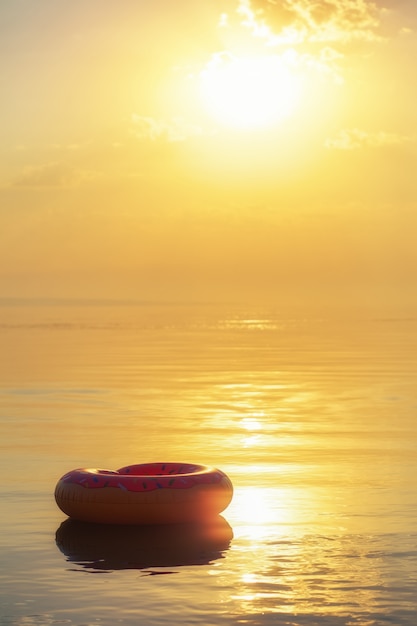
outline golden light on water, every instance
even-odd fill
[[[264,416],[264,413],[255,413],[250,416],[244,417],[241,421],[241,425],[247,432],[252,433],[242,438],[242,444],[244,448],[251,448],[260,444],[262,438],[260,433],[263,429],[263,425],[258,418]]]
[[[344,614],[346,603],[360,603],[363,609],[372,611],[384,581],[376,559],[369,558],[369,545],[365,542],[365,549],[356,543],[357,539],[355,535],[350,536],[332,526],[337,513],[331,498],[316,487],[288,485],[284,487],[272,487],[268,488],[248,487],[238,489],[230,512],[231,517],[239,520],[235,527],[235,538],[238,544],[233,553],[233,558],[240,564],[243,571],[236,583],[232,597],[241,615],[249,615],[261,612],[270,613],[296,612],[300,614],[316,610],[319,605],[321,613],[329,614],[333,613]],[[247,470],[258,475],[260,483],[265,481],[265,474],[272,474],[273,468],[253,465]],[[318,533],[304,532],[307,526],[310,530],[317,525]],[[285,480],[285,472],[280,476],[276,476],[275,481]],[[327,603],[323,606],[322,597],[327,597]]]
[[[252,542],[256,542],[271,535],[271,531],[275,536],[277,527],[282,528],[283,534],[290,527],[295,528],[303,522],[302,499],[307,495],[298,489],[287,487],[270,487],[248,486],[243,488],[239,487],[235,491],[233,501],[227,511],[227,515],[233,526],[233,520],[237,519],[236,533],[240,534]],[[263,483],[265,474],[268,473],[268,468],[254,465],[247,470],[255,475],[259,475],[259,481]]]
[[[379,595],[386,582],[384,574],[380,569],[377,558],[370,558],[354,537],[329,537],[319,536],[302,536],[298,539],[290,541],[285,537],[276,537],[274,542],[276,558],[271,560],[265,547],[265,541],[255,541],[249,538],[242,556],[252,553],[254,558],[250,561],[246,557],[247,569],[237,582],[233,598],[243,615],[248,615],[259,612],[272,613],[290,613],[307,614],[319,609],[322,614],[346,615],[346,608],[350,603],[361,607],[362,611],[373,612],[378,605]],[[359,622],[364,625],[376,624],[373,619]]]
[[[255,488],[247,488],[239,494],[238,502],[237,506],[240,518],[246,522],[244,523],[253,526],[261,526],[276,521],[277,512],[272,506],[272,501],[267,497],[268,495],[265,490],[254,487]]]
[[[257,415],[262,416],[265,414],[262,413],[258,414],[254,414],[254,415],[250,417],[246,417],[241,420],[241,424],[243,428],[249,431],[258,431],[262,430],[262,423],[257,419]]]

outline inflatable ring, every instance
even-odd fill
[[[220,470],[200,465],[173,463],[151,463],[127,466],[115,471],[111,470],[82,468],[73,470],[63,476],[56,485],[55,496],[58,507],[71,518],[81,521],[110,524],[161,524],[180,523],[203,520],[215,516],[225,509],[232,499],[233,487],[228,477]]]

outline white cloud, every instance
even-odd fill
[[[45,164],[28,166],[23,169],[21,173],[14,178],[8,186],[16,188],[66,188],[75,186],[83,181],[96,177],[96,173],[79,170],[63,163],[57,162],[50,162]]]
[[[153,141],[161,139],[170,142],[179,142],[184,141],[188,138],[202,134],[202,128],[188,122],[182,118],[176,117],[168,121],[146,116],[142,116],[137,114],[132,114],[132,120],[133,124],[132,133],[139,139],[149,139]]]
[[[404,136],[393,133],[389,133],[382,131],[374,133],[370,133],[356,128],[351,129],[342,129],[335,137],[327,139],[324,146],[329,149],[346,150],[353,150],[371,147],[371,148],[404,144],[415,141],[415,137]]]

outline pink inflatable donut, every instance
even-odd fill
[[[118,470],[92,469],[81,468],[70,471],[58,481],[55,491],[55,497],[58,507],[71,518],[82,521],[113,524],[159,524],[178,523],[201,520],[217,515],[226,508],[232,499],[233,489],[230,479],[220,470],[206,466],[181,463],[149,463],[126,466]]]

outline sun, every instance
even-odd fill
[[[241,56],[237,57],[227,53],[217,53],[200,74],[200,88],[204,105],[209,114],[222,124],[231,127],[248,130],[268,127],[279,123],[294,113],[298,106],[301,96],[301,81],[281,56],[275,55]]]

